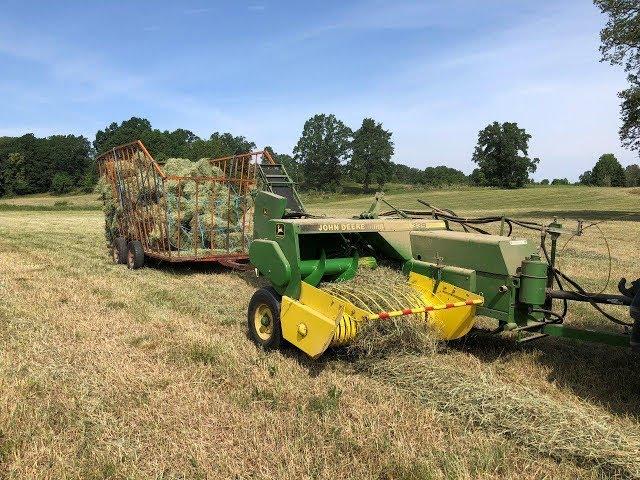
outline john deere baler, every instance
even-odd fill
[[[503,217],[461,218],[449,210],[433,209],[427,212],[393,210],[384,214],[377,214],[384,197],[378,196],[369,210],[354,218],[332,218],[313,216],[305,210],[291,184],[258,193],[255,204],[254,239],[250,248],[250,261],[271,285],[257,291],[250,302],[248,320],[250,335],[257,344],[268,348],[278,346],[283,338],[315,359],[329,347],[345,344],[356,336],[364,323],[409,315],[420,315],[440,339],[451,340],[465,336],[475,324],[477,314],[498,321],[494,333],[506,331],[518,332],[519,342],[551,335],[632,347],[640,346],[640,279],[627,286],[623,278],[619,285],[620,294],[589,293],[555,266],[556,244],[559,235],[569,232],[573,236],[582,234],[582,223],[573,231],[566,230],[557,222],[545,225]],[[396,266],[406,274],[406,292],[392,289],[355,292],[342,284],[351,280],[361,268],[375,268],[380,261]],[[597,331],[567,327],[564,323],[569,301],[588,302],[610,320],[625,327],[621,332]],[[501,229],[515,225],[540,231],[540,245],[509,235],[491,235],[477,225],[500,221]],[[631,322],[618,319],[603,310],[601,304],[630,306]],[[382,310],[375,306],[389,303],[375,300],[393,297],[398,308]],[[563,304],[562,311],[554,310],[554,298]],[[547,238],[551,238],[551,254],[547,250]],[[454,224],[461,226],[465,231],[451,229]]]

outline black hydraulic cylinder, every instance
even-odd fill
[[[549,298],[593,303],[602,304],[621,305],[630,306],[635,300],[625,295],[588,293],[582,294],[577,292],[562,290],[549,290],[546,291]],[[640,302],[637,294],[636,298]],[[640,317],[640,311],[639,309],[638,314]],[[640,309],[640,304],[637,308]]]

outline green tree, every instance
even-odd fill
[[[59,195],[68,193],[73,190],[74,184],[73,180],[69,174],[65,172],[57,172],[53,177],[51,183],[51,193]]]
[[[391,162],[392,170],[392,178],[395,182],[413,185],[424,184],[425,182],[424,175],[424,171],[414,167],[410,167],[402,164],[398,164]]]
[[[640,166],[636,164],[633,164],[626,167],[625,170],[626,186],[633,187],[640,186]]]
[[[85,171],[92,162],[91,158],[92,154],[90,141],[83,136],[63,135],[55,135],[47,138],[45,142],[45,147],[47,151],[48,165],[49,170],[47,173],[50,179],[56,172],[66,172],[73,180],[74,184],[78,184],[82,178]]]
[[[578,183],[582,185],[593,185],[593,178],[592,171],[588,170],[579,176],[579,178]]]
[[[98,181],[98,170],[96,165],[93,161],[86,167],[82,176],[78,182],[78,186],[82,192],[87,193],[91,193],[94,189],[95,186]]]
[[[320,190],[334,190],[340,185],[341,169],[341,162],[347,158],[350,148],[350,140],[353,132],[342,122],[333,115],[317,114],[305,122],[302,134],[293,151],[295,159],[301,164],[305,180],[305,187]]]
[[[602,60],[614,65],[621,65],[628,75],[629,87],[618,94],[622,101],[621,106],[622,125],[619,132],[623,145],[634,150],[640,150],[640,8],[637,0],[594,0],[595,5],[608,17],[606,26],[600,31]]]
[[[478,143],[475,149],[472,159],[477,164],[486,185],[504,188],[520,188],[529,183],[529,174],[535,172],[539,162],[539,158],[529,159],[528,154],[528,144],[531,137],[525,130],[518,127],[517,123],[508,122],[501,124],[497,122],[493,122],[478,133]],[[476,180],[480,177],[478,173]]]
[[[381,189],[390,178],[394,169],[390,161],[394,151],[394,146],[391,140],[392,132],[383,129],[381,123],[377,123],[371,118],[365,118],[360,128],[353,133],[352,148],[352,155],[348,165],[348,171],[351,179],[363,184],[366,191],[374,181]]]
[[[568,179],[566,178],[557,178],[552,180],[551,185],[570,185],[570,183]]]
[[[96,151],[100,154],[114,147],[132,142],[136,140],[141,140],[154,158],[159,161],[170,157],[194,158],[193,150],[197,142],[201,140],[193,132],[183,129],[178,129],[173,131],[153,129],[148,119],[133,117],[120,123],[113,122],[103,130],[97,132],[93,145]]]
[[[592,184],[598,186],[607,186],[620,187],[625,186],[626,181],[624,169],[616,158],[614,154],[603,154],[596,163],[592,170]]]
[[[2,182],[5,195],[17,195],[29,193],[29,186],[26,179],[25,172],[25,156],[21,153],[13,153],[8,155],[7,160],[4,165],[2,173]]]
[[[540,185],[549,185],[550,183],[548,179],[543,179],[540,183]]]
[[[480,168],[475,168],[472,172],[469,177],[470,183],[475,186],[486,186],[488,185],[487,180],[483,172]]]
[[[445,166],[438,166],[434,167],[426,167],[424,173],[424,183],[430,186],[434,186],[441,187],[439,186],[457,185],[469,183],[469,179],[463,172],[453,168]]]
[[[132,117],[120,123],[113,122],[103,130],[99,130],[96,134],[93,145],[97,153],[100,154],[108,150],[117,146],[129,143],[136,140],[142,140],[148,149],[155,150],[157,138],[153,138],[153,130],[150,123],[147,119],[136,117]],[[159,152],[152,152],[152,154]]]
[[[257,147],[254,142],[250,141],[243,136],[235,136],[230,133],[225,133],[215,132],[206,140],[196,139],[192,144],[192,153],[186,157],[197,160],[201,158],[216,158],[251,152]]]

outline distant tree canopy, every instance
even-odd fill
[[[549,185],[550,183],[548,179],[544,179],[542,180],[541,180],[540,184],[543,185]]]
[[[622,187],[626,185],[626,180],[624,170],[614,154],[609,153],[601,156],[594,166],[591,172],[591,180],[593,185],[600,186],[607,186]]]
[[[423,170],[401,164],[392,163],[392,181],[399,183],[437,187],[469,184],[469,177],[459,170],[450,167],[444,166],[427,167]]]
[[[438,166],[434,167],[428,167],[424,170],[422,183],[427,185],[436,187],[445,186],[467,184],[469,181],[467,176],[462,171],[446,166]]]
[[[241,136],[235,136],[229,133],[214,132],[208,139],[202,139],[189,130],[179,129],[172,131],[153,129],[150,122],[143,118],[133,117],[118,124],[114,122],[104,129],[97,132],[93,144],[96,151],[102,153],[114,147],[140,139],[155,159],[162,162],[168,158],[188,158],[194,160],[202,158],[222,157],[250,151],[256,148],[256,144]]]
[[[585,172],[579,177],[579,183],[583,185],[602,186],[607,186],[622,187],[626,185],[628,181],[626,172],[617,159],[614,154],[609,153],[601,156],[592,169]]]
[[[351,158],[348,164],[348,171],[351,179],[363,184],[364,188],[368,189],[372,183],[376,183],[380,189],[390,180],[393,169],[391,161],[394,151],[394,146],[391,140],[391,132],[383,129],[381,123],[377,123],[371,118],[365,118],[360,128],[353,133],[353,139],[351,144],[352,152]]]
[[[619,132],[623,145],[633,150],[640,150],[640,8],[637,0],[594,0],[595,5],[608,17],[607,23],[600,33],[602,60],[614,65],[621,65],[627,74],[630,86],[618,94],[622,101],[621,106],[622,125]]]
[[[64,173],[68,175],[73,186],[81,187],[87,171],[94,169],[92,150],[89,141],[85,137],[69,135],[55,135],[45,138],[37,138],[32,133],[18,137],[0,137],[0,195],[12,195],[45,192],[51,190],[53,177],[57,173]]]
[[[321,190],[334,190],[339,186],[341,177],[341,163],[347,159],[351,146],[351,139],[352,133],[351,129],[333,115],[317,114],[305,122],[302,134],[293,151],[295,159],[301,164],[306,188]]]
[[[337,190],[343,181],[360,183],[366,189],[373,185],[382,188],[387,182],[438,187],[471,184],[516,189],[530,183],[529,174],[535,171],[538,160],[528,158],[529,135],[515,123],[492,123],[480,132],[473,159],[478,165],[471,175],[445,165],[429,166],[423,169],[392,162],[394,147],[391,133],[372,118],[365,118],[355,132],[333,115],[317,114],[307,120],[292,155],[276,152],[270,147],[265,147],[276,162],[283,164],[294,182],[301,188],[328,191]],[[0,137],[0,196],[43,192],[64,193],[71,191],[91,191],[97,180],[95,156],[117,146],[141,139],[155,159],[161,162],[171,157],[187,158],[192,160],[228,156],[255,150],[257,145],[246,137],[214,131],[208,138],[202,138],[187,129],[165,130],[154,129],[148,119],[133,117],[120,123],[114,122],[98,131],[92,145],[84,136],[58,135],[38,139],[32,134],[16,137]],[[640,169],[637,165],[629,166],[626,171],[607,156],[603,156],[593,170],[582,175],[581,182],[591,184],[596,177],[599,182],[619,185],[622,177],[626,185],[637,185],[640,181]],[[566,179],[555,179],[553,184],[565,183]]]
[[[578,183],[582,185],[593,185],[592,174],[592,170],[588,170],[579,176],[579,178]]]
[[[391,162],[392,170],[392,180],[397,183],[412,184],[420,184],[424,183],[424,174],[423,170],[413,167],[402,164]]]
[[[528,154],[528,144],[531,137],[525,130],[518,127],[517,123],[503,123],[493,122],[478,133],[478,141],[472,159],[478,166],[471,175],[471,180],[473,184],[491,186],[511,189],[523,187],[530,182],[529,174],[535,172],[539,162],[539,158],[529,159]]]
[[[626,186],[631,187],[635,187],[640,186],[640,166],[636,164],[633,164],[626,167],[625,170]]]
[[[568,179],[566,178],[557,178],[552,180],[551,185],[570,185],[570,183]]]

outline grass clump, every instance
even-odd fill
[[[308,409],[322,416],[338,409],[341,397],[343,392],[336,385],[332,385],[325,395],[313,396],[308,400]]]

